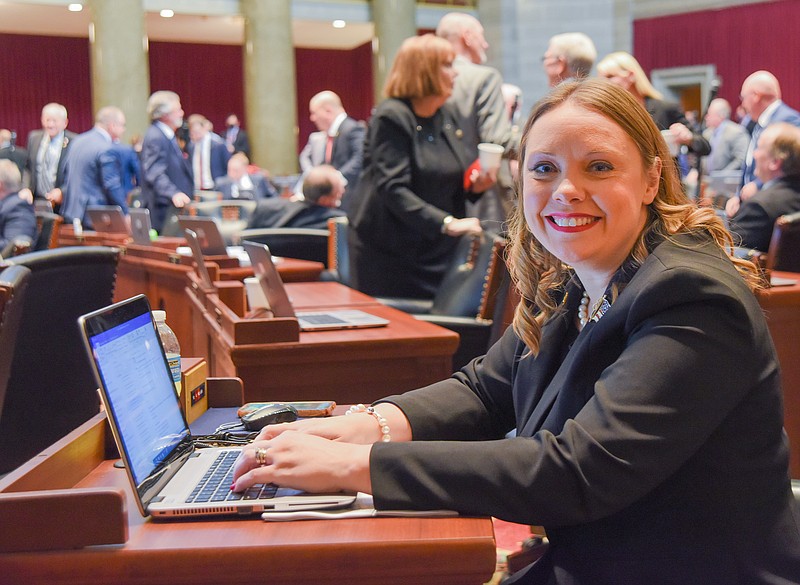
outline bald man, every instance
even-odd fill
[[[511,123],[506,113],[506,106],[502,91],[503,78],[496,69],[485,65],[489,45],[485,38],[483,26],[474,16],[460,12],[450,12],[441,18],[436,29],[436,35],[445,39],[450,43],[457,55],[452,65],[458,73],[452,95],[447,102],[456,110],[463,135],[463,143],[472,160],[478,158],[478,144],[484,142],[502,145],[508,153],[516,147],[513,137]],[[484,193],[476,203],[468,205],[468,214],[490,222],[490,227],[497,231],[502,231],[501,225],[506,219],[508,206],[506,197],[493,188]]]
[[[753,194],[761,187],[756,181],[753,153],[761,131],[769,125],[778,122],[786,122],[796,126],[800,126],[800,113],[782,102],[780,85],[776,77],[768,71],[761,70],[753,73],[745,79],[742,86],[740,96],[742,107],[751,120],[756,121],[748,149],[743,177],[743,185],[741,196],[744,200]]]

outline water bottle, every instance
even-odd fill
[[[180,348],[178,340],[175,334],[166,323],[166,312],[162,310],[154,310],[152,312],[157,328],[158,333],[168,361],[177,395],[181,394],[181,367]]]

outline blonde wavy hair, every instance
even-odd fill
[[[630,137],[637,146],[645,169],[651,168],[657,156],[663,162],[657,194],[648,208],[648,218],[630,254],[632,260],[641,264],[649,254],[646,242],[655,236],[668,238],[682,233],[705,232],[730,255],[733,249],[732,238],[712,209],[698,207],[684,194],[675,164],[659,130],[648,113],[630,93],[603,78],[561,83],[534,106],[523,132],[519,156],[520,171],[516,186],[517,206],[509,222],[509,245],[507,251],[507,260],[512,278],[522,298],[514,313],[513,328],[534,355],[538,354],[542,325],[558,308],[558,292],[565,288],[571,272],[559,259],[549,252],[535,239],[526,222],[522,198],[527,139],[537,120],[547,113],[566,103],[595,112],[608,118]],[[751,262],[731,257],[737,270],[753,290],[760,288],[760,273]]]

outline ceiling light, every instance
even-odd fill
[[[174,11],[170,9],[164,9],[160,11],[160,16],[164,18],[172,18],[174,15]]]
[[[68,10],[72,12],[78,12],[82,11],[83,7],[83,5],[79,3],[70,3],[68,6]]]
[[[345,28],[346,24],[347,23],[343,20],[334,20],[331,25],[335,28]]]

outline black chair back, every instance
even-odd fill
[[[343,216],[330,218],[328,221],[329,238],[328,243],[328,269],[331,279],[346,285],[350,286],[350,273],[347,229],[348,231],[348,218]]]
[[[767,269],[794,272],[800,272],[800,211],[781,216],[775,222],[768,252],[766,265]]]
[[[240,241],[249,241],[268,245],[272,254],[278,256],[320,262],[328,266],[328,248],[329,230],[298,228],[261,228],[243,230],[239,235]]]
[[[36,242],[33,247],[33,251],[45,250],[58,247],[59,228],[63,222],[63,217],[57,214],[51,212],[37,211],[36,216],[38,234]]]
[[[107,247],[66,247],[30,253],[13,258],[10,263],[28,268],[31,274],[23,303],[22,315],[8,383],[5,403],[0,419],[0,474],[16,468],[99,412],[97,385],[85,351],[77,320],[79,316],[111,304],[113,296],[119,249]]]
[[[24,295],[30,275],[30,270],[22,266],[7,266],[0,273],[0,412],[2,414],[16,341],[22,313]]]

